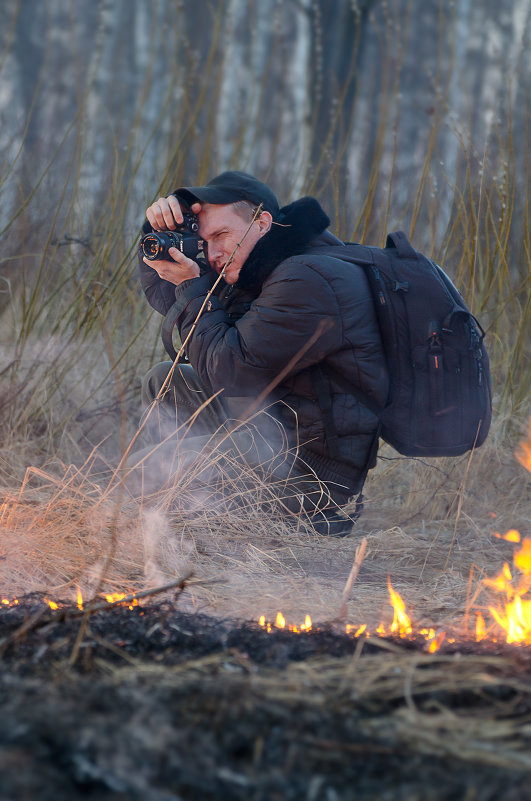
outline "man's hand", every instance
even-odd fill
[[[146,216],[154,231],[175,230],[176,226],[183,222],[183,214],[178,200],[175,195],[171,195],[165,198],[160,198],[146,210]],[[197,214],[201,211],[201,207],[200,203],[194,203],[191,207],[192,213]]]
[[[178,285],[187,280],[201,276],[198,264],[187,257],[176,248],[172,247],[168,252],[174,261],[160,260],[149,260],[145,258],[143,260],[148,266],[153,268],[158,273],[159,277],[172,283]]]

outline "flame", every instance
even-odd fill
[[[383,637],[394,634],[404,638],[414,633],[411,621],[406,611],[405,604],[401,597],[393,588],[388,578],[388,585],[391,605],[394,611],[394,619],[388,630],[383,622],[376,628],[376,634]],[[417,633],[426,639],[426,650],[431,653],[438,651],[446,637],[446,632],[442,630],[438,632],[432,627],[420,628]],[[306,615],[304,623],[299,625],[288,624],[283,614],[279,610],[274,625],[276,629],[287,629],[291,632],[299,634],[314,630],[310,615]],[[356,639],[364,635],[367,639],[371,636],[367,624],[355,625],[346,623],[345,630],[346,634],[351,635]],[[273,624],[267,620],[265,615],[261,615],[258,620],[259,627],[270,633],[273,629]]]
[[[528,577],[531,573],[531,539],[527,538],[524,538],[521,548],[517,551],[515,553],[513,558],[514,566],[524,573]]]
[[[507,643],[516,643],[531,644],[531,600],[522,598],[531,589],[531,538],[521,540],[519,532],[511,530],[502,538],[515,543],[521,543],[521,547],[513,554],[513,563],[515,570],[514,577],[508,564],[504,564],[502,571],[495,579],[484,579],[484,584],[499,593],[505,595],[505,600],[498,606],[489,606],[489,612],[499,626],[504,630]]]
[[[363,624],[359,626],[355,625],[347,624],[345,629],[347,634],[353,634],[354,638],[360,637],[367,629],[367,624]]]
[[[520,442],[515,455],[518,460],[527,470],[531,472],[531,417],[529,422],[527,439]]]
[[[43,600],[45,601],[52,610],[57,610],[59,607],[57,603],[49,599],[45,598]]]
[[[521,597],[517,595],[513,601],[505,605],[505,615],[492,607],[489,610],[496,621],[506,632],[506,639],[507,643],[520,643],[531,644],[531,600],[522,601]]]
[[[476,641],[479,642],[486,637],[486,628],[485,621],[481,612],[478,612],[476,618],[476,628],[475,633],[476,637]]]
[[[301,631],[310,631],[312,628],[312,621],[310,615],[307,614],[305,617],[305,622],[300,627]]]
[[[279,611],[276,616],[274,627],[278,629],[282,629],[286,628],[290,631],[296,633],[308,632],[312,630],[312,621],[309,614],[305,615],[305,622],[299,625],[291,624],[288,625],[283,614]],[[270,621],[267,621],[265,615],[261,615],[258,621],[258,625],[269,633],[271,632],[273,627]]]
[[[77,596],[76,601],[77,605],[80,610],[83,610],[83,599],[81,591],[81,590],[78,586],[77,591]]]
[[[493,579],[489,578],[484,579],[484,584],[498,592],[506,592],[510,598],[514,592],[512,586],[512,575],[508,564],[505,563],[500,574]]]
[[[105,598],[108,603],[115,603],[122,600],[126,597],[126,593],[120,593],[116,592],[116,593],[107,594],[104,596]]]
[[[407,614],[405,604],[401,597],[393,588],[388,577],[388,586],[391,603],[394,611],[394,618],[390,629],[392,633],[398,633],[400,637],[405,637],[413,632],[410,619]]]
[[[446,632],[443,630],[436,634],[434,632],[434,636],[432,638],[428,638],[428,644],[427,649],[429,653],[434,653],[438,651],[446,637]]]
[[[512,529],[508,531],[503,535],[498,532],[493,532],[493,535],[499,539],[502,539],[511,542],[515,543],[519,543],[521,538],[519,533],[516,529]]]

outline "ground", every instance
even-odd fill
[[[508,646],[488,609],[502,601],[484,579],[498,574],[518,546],[494,535],[516,528],[529,537],[529,475],[494,439],[472,457],[424,464],[384,453],[368,483],[365,512],[346,539],[319,537],[304,520],[296,523],[265,511],[252,497],[247,507],[221,513],[202,499],[196,511],[138,509],[133,505],[103,502],[97,486],[74,470],[33,472],[22,490],[6,494],[1,517],[0,587],[7,603],[0,605],[0,801],[103,799],[293,801],[340,801],[348,799],[511,801],[528,798],[531,705],[530,654],[526,646]],[[112,608],[101,601],[101,591],[154,589],[190,572],[184,589],[145,596],[142,606]],[[409,640],[388,636],[393,613],[389,602],[388,580],[404,599],[415,633]],[[299,634],[273,627],[270,634],[257,623],[261,614],[273,622],[278,611],[299,627],[310,613],[313,629]],[[356,580],[346,597],[344,589],[361,543],[367,548]],[[429,653],[420,629],[431,626],[443,643],[438,653]],[[475,642],[476,617],[481,611],[487,623],[487,638]],[[366,625],[370,638],[346,635],[345,624]],[[101,611],[85,614],[92,597],[105,606]],[[78,586],[85,600],[83,612],[75,604]],[[374,634],[383,621],[387,636]],[[60,604],[53,612],[44,597]]]
[[[0,612],[2,726],[0,733],[0,797],[4,801],[82,799],[152,799],[156,801],[211,799],[294,799],[449,799],[517,801],[528,798],[531,697],[530,656],[527,650],[462,641],[433,656],[426,653],[419,641],[358,640],[330,627],[300,634],[274,629],[270,634],[257,625],[180,612],[177,597],[142,607],[108,609],[86,617],[73,606],[50,614],[41,599],[30,597]]]

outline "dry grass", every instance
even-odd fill
[[[178,477],[171,504],[145,509],[116,492],[109,494],[90,472],[93,458],[80,469],[29,470],[21,490],[7,492],[0,513],[2,540],[0,583],[4,597],[37,590],[57,599],[74,599],[79,585],[85,599],[96,591],[135,590],[160,585],[191,568],[199,579],[215,579],[217,583],[189,588],[180,602],[184,608],[219,616],[257,619],[262,614],[271,619],[280,609],[291,623],[301,623],[308,612],[314,621],[330,621],[338,615],[345,583],[361,538],[366,536],[369,548],[348,603],[348,621],[368,624],[373,631],[381,620],[389,624],[393,614],[388,602],[387,577],[405,599],[414,621],[443,628],[456,627],[462,633],[473,623],[474,611],[481,609],[485,616],[494,596],[482,588],[481,579],[498,573],[504,561],[511,561],[513,546],[493,536],[492,531],[518,527],[523,535],[531,534],[530,476],[512,455],[500,448],[496,428],[487,443],[471,456],[426,463],[399,458],[387,447],[366,486],[366,511],[347,539],[317,536],[307,520],[288,521],[273,503],[265,514],[264,503],[271,498],[268,489],[255,477],[255,491],[249,492],[249,472],[226,478],[225,494],[239,496],[240,506],[229,510],[204,492],[192,512],[187,501],[194,500],[193,473]],[[246,487],[246,502],[241,506],[243,481]],[[198,459],[196,471],[205,466]]]

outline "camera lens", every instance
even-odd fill
[[[163,260],[172,261],[169,251],[171,247],[175,247],[187,257],[195,260],[199,252],[199,240],[196,235],[189,233],[181,233],[172,231],[146,233],[142,238],[140,244],[143,254],[148,260]]]
[[[161,249],[161,244],[159,238],[156,234],[151,234],[143,237],[142,242],[142,246],[143,252],[146,258],[153,260],[155,260],[159,254]]]

